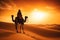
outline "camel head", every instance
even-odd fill
[[[25,23],[26,21],[28,17],[29,16],[25,16]]]
[[[11,15],[12,19],[13,23],[14,21],[14,17],[13,19],[14,15]]]
[[[14,16],[15,15],[11,15],[12,19]]]
[[[29,16],[25,16],[26,20],[28,17]]]

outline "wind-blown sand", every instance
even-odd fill
[[[40,26],[36,25],[28,24],[29,25],[25,24],[24,26],[25,32],[25,34],[21,33],[16,33],[15,27],[14,24],[10,23],[8,23],[0,22],[0,40],[60,40],[60,30],[55,30],[50,28],[44,27],[46,26],[42,26],[38,25]]]

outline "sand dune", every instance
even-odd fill
[[[15,33],[9,30],[1,29],[0,30],[0,40],[35,40],[35,39],[28,36],[24,34],[19,33]]]
[[[22,40],[25,40],[26,39],[26,40],[29,40],[30,39],[30,40],[60,40],[60,31],[58,31],[53,29],[50,29],[42,26],[37,26],[37,25],[34,26],[34,25],[32,25],[30,24],[30,25],[28,25],[26,24],[24,25],[24,28],[25,28],[25,34],[22,34],[22,33],[16,33],[14,24],[11,23],[4,23],[4,22],[0,22],[0,31],[2,29],[2,31],[0,32],[0,38],[1,40],[6,40],[6,39],[8,40],[12,38],[12,40],[21,40],[22,39]],[[3,31],[3,30],[7,30],[7,31]],[[22,36],[24,36],[24,38]],[[7,39],[6,37],[8,37]],[[26,37],[26,36],[28,36]],[[19,36],[20,35],[20,36]],[[25,36],[24,35],[25,35]],[[16,38],[17,37],[17,38]]]

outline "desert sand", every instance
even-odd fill
[[[41,25],[29,24],[25,24],[24,27],[25,34],[21,33],[16,33],[16,32],[15,28],[14,23],[10,23],[0,22],[0,40],[60,40],[60,30],[53,29],[49,26],[45,25]],[[52,27],[53,27],[53,26],[52,25]],[[19,30],[19,29],[18,28],[18,30]]]

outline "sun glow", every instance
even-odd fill
[[[33,17],[33,18],[37,19],[41,18],[39,19],[43,19],[45,15],[43,12],[36,11],[35,12],[34,11],[32,15]]]
[[[37,10],[39,9],[34,9],[31,14],[31,19],[33,23],[38,23],[45,20],[47,16],[47,14],[45,12],[41,11]]]

